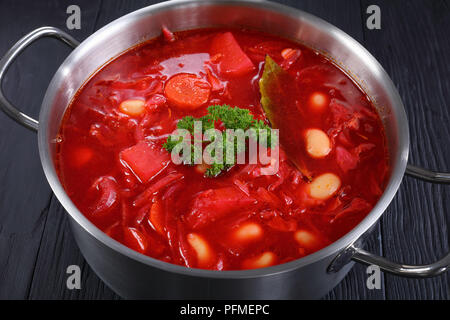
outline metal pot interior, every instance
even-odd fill
[[[391,164],[391,175],[389,183],[382,197],[374,209],[361,223],[345,236],[331,245],[314,254],[290,263],[290,267],[298,267],[304,264],[338,252],[357,239],[375,223],[389,204],[397,190],[405,170],[409,148],[409,136],[406,115],[400,98],[390,78],[376,60],[356,41],[335,27],[307,13],[273,3],[258,1],[170,1],[139,10],[114,21],[91,36],[72,52],[56,73],[46,93],[39,118],[39,145],[41,160],[48,180],[59,200],[75,221],[91,234],[113,248],[146,263],[157,264],[156,260],[138,254],[110,239],[86,219],[73,204],[63,189],[56,174],[53,161],[55,149],[54,139],[57,135],[63,115],[77,91],[99,68],[128,49],[136,45],[159,35],[162,24],[175,31],[220,26],[244,27],[263,31],[306,44],[331,58],[359,84],[374,102],[385,127]],[[282,271],[285,265],[280,265],[259,272]]]

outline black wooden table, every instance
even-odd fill
[[[436,169],[450,171],[450,57],[450,1],[436,0],[391,1],[387,0],[285,0],[280,2],[296,7],[321,17],[342,29],[360,42],[381,62],[396,84],[405,104],[409,120],[411,136],[410,163]],[[77,248],[68,225],[67,215],[53,194],[43,174],[38,155],[36,135],[16,124],[4,115],[0,113],[0,299],[119,299],[91,270]],[[450,208],[450,186],[431,185],[406,177],[397,195],[377,226],[368,244],[368,250],[398,261],[408,263],[429,263],[441,257],[449,250]],[[37,27],[48,25],[61,28],[81,41],[104,25],[124,14],[159,1],[135,0],[0,0],[0,57],[21,37]],[[70,51],[56,40],[44,39],[31,46],[10,69],[4,85],[7,96],[26,113],[37,117],[42,99],[51,77]],[[357,265],[341,284],[324,298],[329,299],[450,299],[450,284],[448,275],[426,280],[404,279],[389,275],[383,275],[381,289],[369,290],[366,285],[367,276],[366,267]],[[80,265],[82,272],[81,290],[69,290],[66,286],[68,265]],[[67,6],[74,4],[81,8],[81,30],[66,30]],[[366,26],[367,6],[377,4],[381,10],[381,30],[369,30]]]

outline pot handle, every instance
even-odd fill
[[[433,183],[450,184],[450,173],[448,173],[436,172],[425,169],[411,165],[408,165],[406,169],[406,174],[412,177],[423,180],[424,181]]]
[[[68,34],[54,27],[41,27],[29,33],[22,38],[10,49],[0,61],[0,108],[11,118],[20,124],[29,129],[34,131],[38,131],[38,121],[35,119],[25,114],[20,111],[6,99],[3,93],[2,86],[3,80],[7,71],[12,63],[30,44],[39,39],[45,37],[52,37],[62,41],[73,48],[77,47],[80,43]]]
[[[328,272],[337,272],[346,264],[352,260],[367,265],[378,265],[382,271],[399,276],[414,278],[423,278],[437,276],[449,270],[450,268],[450,252],[448,254],[438,261],[431,264],[423,265],[406,265],[393,262],[385,258],[369,252],[361,248],[362,244],[362,241],[358,241],[351,245],[336,257],[328,268]],[[432,171],[411,165],[408,165],[406,171],[407,175],[432,183],[441,183],[450,184],[450,174]]]

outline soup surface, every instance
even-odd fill
[[[385,136],[381,122],[370,100],[344,73],[323,56],[306,47],[281,38],[249,30],[204,29],[173,34],[163,27],[162,36],[125,53],[101,69],[81,88],[66,113],[61,125],[55,162],[60,179],[68,195],[83,214],[110,237],[143,254],[168,262],[188,267],[219,270],[253,269],[284,263],[310,254],[330,244],[351,230],[369,213],[383,192],[389,173]],[[308,177],[294,165],[281,139],[277,173],[263,176],[262,169],[274,164],[236,164],[212,177],[205,174],[208,164],[175,165],[164,145],[180,120],[187,116],[203,117],[211,105],[230,105],[249,110],[254,119],[270,125],[261,104],[260,82],[267,55],[292,77],[296,90],[280,90],[279,96],[295,103],[288,108],[296,108],[303,116],[298,119],[298,127],[280,128],[280,137],[288,133],[303,166],[308,169]]]

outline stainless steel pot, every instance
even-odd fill
[[[384,271],[404,276],[415,277],[435,276],[446,271],[450,264],[450,254],[434,264],[421,266],[411,266],[394,263],[365,251],[361,248],[364,237],[376,223],[393,198],[405,173],[432,182],[450,182],[450,174],[437,173],[407,165],[409,146],[408,124],[402,101],[390,78],[376,59],[356,41],[342,31],[322,20],[307,13],[274,3],[250,0],[234,1],[212,1],[185,0],[166,2],[141,9],[114,21],[95,33],[81,44],[67,34],[57,29],[49,27],[40,28],[27,35],[14,45],[0,61],[0,85],[10,64],[32,42],[43,37],[56,37],[74,48],[54,76],[48,88],[40,110],[39,122],[20,112],[4,96],[0,89],[0,107],[13,119],[28,128],[37,131],[41,161],[47,178],[55,194],[69,214],[75,238],[86,260],[103,281],[123,298],[172,298],[277,299],[320,298],[340,282],[352,267],[354,260],[361,263],[379,265]],[[324,249],[303,258],[284,264],[262,269],[242,271],[212,271],[187,268],[170,264],[139,254],[110,238],[85,218],[68,197],[57,176],[54,165],[55,139],[64,113],[77,91],[92,74],[108,61],[133,46],[158,35],[163,24],[174,31],[213,26],[241,26],[265,31],[301,42],[324,53],[350,74],[369,95],[376,105],[386,131],[392,171],[387,187],[380,200],[364,220],[349,233]]]

